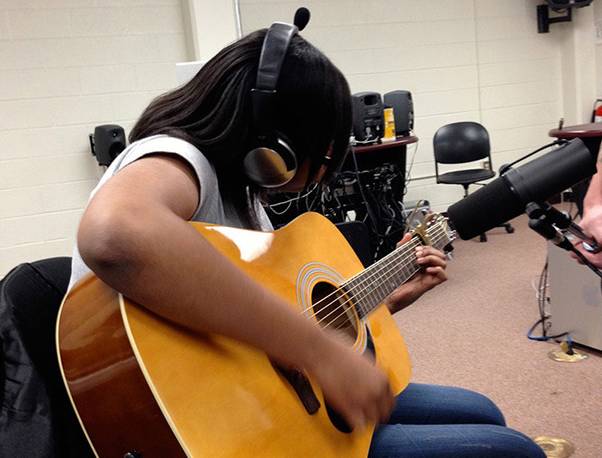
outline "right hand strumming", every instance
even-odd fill
[[[324,332],[324,342],[319,344],[319,357],[309,364],[307,368],[321,387],[325,398],[331,406],[342,415],[352,429],[361,429],[368,423],[377,423],[386,421],[389,417],[394,404],[394,397],[387,378],[381,369],[366,357],[354,351],[351,347],[342,337],[330,332]]]

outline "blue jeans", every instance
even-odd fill
[[[545,458],[545,452],[530,439],[521,433],[506,427],[503,415],[491,400],[480,394],[460,388],[421,384],[411,384],[398,397],[389,422],[378,427],[373,437],[368,458]]]

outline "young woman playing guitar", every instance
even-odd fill
[[[339,166],[347,150],[351,125],[350,92],[344,76],[322,53],[299,35],[296,26],[274,23],[270,29],[252,33],[220,51],[190,82],[155,99],[146,109],[130,133],[130,146],[113,162],[94,191],[79,226],[71,286],[91,271],[108,286],[159,316],[195,333],[223,335],[264,351],[277,366],[302,370],[319,386],[324,397],[355,432],[378,423],[368,451],[370,457],[544,457],[543,451],[524,435],[507,428],[498,407],[482,395],[458,388],[411,384],[395,398],[386,375],[372,360],[352,350],[340,336],[301,316],[287,302],[243,273],[194,230],[189,220],[259,230],[272,229],[258,198],[265,191],[298,191],[325,180]],[[434,248],[423,245],[415,250],[420,271],[386,298],[385,303],[394,314],[446,279],[444,254]],[[287,456],[296,456],[293,443]]]

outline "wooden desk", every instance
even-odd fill
[[[364,170],[374,168],[385,163],[392,163],[396,164],[405,176],[407,145],[416,143],[419,137],[413,136],[404,136],[398,137],[393,141],[378,143],[367,145],[358,145],[352,146],[352,150],[356,155],[359,169]],[[343,170],[355,170],[352,157],[348,157],[344,165]]]
[[[561,129],[556,128],[549,131],[549,136],[552,137],[567,139],[578,138],[585,138],[602,137],[602,123],[589,123],[585,124],[564,127]]]
[[[404,146],[418,142],[418,137],[414,136],[401,136],[396,138],[396,140],[385,142],[377,143],[366,145],[357,145],[353,146],[353,150],[358,154],[363,154],[377,151],[381,151]]]
[[[598,148],[602,139],[602,123],[587,123],[589,124],[584,124],[565,127],[561,129],[556,128],[549,131],[549,136],[564,139],[581,138],[588,148],[592,151]]]

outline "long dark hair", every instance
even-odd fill
[[[190,82],[153,100],[143,113],[129,135],[130,143],[155,134],[165,134],[183,139],[196,146],[216,168],[221,193],[230,200],[247,223],[256,226],[256,220],[247,190],[252,194],[259,192],[244,175],[241,166],[244,155],[252,145],[255,137],[252,130],[251,101],[250,93],[255,84],[260,53],[267,30],[263,29],[246,36],[225,48],[203,66]],[[332,160],[329,166],[329,172],[339,166],[346,153],[351,129],[351,104],[349,87],[343,75],[323,53],[297,34],[292,39],[283,64],[277,86],[276,128],[289,139],[300,163],[306,158],[312,159],[310,177],[316,172],[328,147],[332,142]]]

